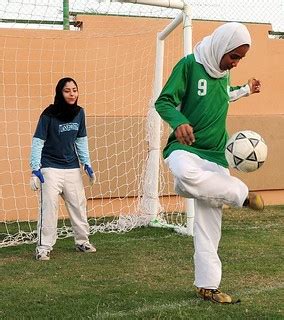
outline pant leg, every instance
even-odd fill
[[[64,200],[69,214],[72,227],[74,234],[75,244],[82,244],[88,242],[89,230],[89,225],[87,219],[86,205],[87,205],[83,183],[80,168],[76,169],[66,169],[65,172],[64,185],[63,192],[62,196]]]
[[[223,204],[241,208],[248,194],[248,188],[242,181],[235,177],[229,176],[229,170],[212,162],[202,159],[196,155],[182,150],[178,150],[171,153],[166,162],[174,176],[176,192],[180,195],[187,198],[193,198],[210,202],[212,206],[218,207]]]
[[[222,273],[222,265],[218,253],[218,247],[221,236],[221,231],[222,207],[210,207],[206,201],[200,200],[195,200],[194,233],[194,247],[195,251],[194,256],[195,279],[194,283],[196,287],[201,287],[211,289],[217,289],[220,285]]]
[[[170,169],[174,176],[175,188],[177,193],[183,197],[195,199],[194,236],[194,242],[195,252],[194,256],[195,274],[195,279],[194,283],[197,287],[201,287],[215,289],[219,287],[221,281],[222,271],[222,266],[218,254],[218,247],[221,236],[221,230],[222,208],[223,204],[241,207],[248,194],[248,188],[242,181],[229,175],[229,170],[212,162],[202,159],[196,155],[188,152],[179,150],[172,153],[166,161]]]
[[[38,238],[37,247],[38,251],[46,250],[50,251],[53,247],[56,242],[57,236],[58,207],[58,197],[61,192],[63,184],[63,178],[61,170],[52,168],[45,168],[41,170],[45,180],[41,187],[40,193],[41,193],[40,199],[39,212],[37,227]]]

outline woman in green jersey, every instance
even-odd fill
[[[219,291],[222,269],[221,262],[218,255],[218,247],[221,236],[221,230],[222,208],[223,204],[238,207],[247,206],[256,210],[263,210],[264,204],[260,195],[249,192],[248,187],[240,180],[230,175],[224,152],[228,135],[226,129],[226,120],[229,102],[237,100],[241,97],[260,92],[260,81],[254,78],[250,79],[246,85],[238,87],[230,87],[229,76],[229,70],[237,66],[240,60],[245,57],[251,45],[251,38],[247,29],[243,24],[232,22],[220,26],[210,35],[206,37],[194,47],[194,53],[187,56],[178,62],[155,104],[157,112],[173,129],[163,153],[166,162],[174,176],[175,188],[176,192],[183,197],[195,199],[194,240],[195,252],[194,256],[195,274],[195,284],[198,296],[204,299],[220,303],[233,303],[237,301],[229,295]]]

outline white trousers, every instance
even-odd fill
[[[194,255],[195,275],[195,279],[194,283],[196,287],[201,287],[211,289],[217,289],[220,285],[222,273],[222,266],[218,254],[218,247],[221,236],[222,207],[224,203],[230,206],[241,207],[248,195],[248,188],[242,181],[234,177],[230,176],[229,170],[215,163],[205,160],[194,154],[183,150],[178,150],[171,153],[165,161],[174,177],[175,192],[180,195],[187,198],[195,198],[194,236],[194,245],[195,251]]]
[[[37,251],[48,250],[52,250],[57,238],[57,231],[58,211],[59,195],[63,198],[70,218],[76,244],[82,244],[89,241],[88,239],[89,233],[89,225],[87,220],[86,207],[86,200],[80,168],[72,169],[43,168],[41,171],[44,177],[44,182],[41,186],[41,191],[38,222],[37,227],[38,236]]]

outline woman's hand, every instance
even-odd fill
[[[44,183],[44,178],[40,170],[40,169],[38,170],[34,170],[32,171],[32,175],[30,179],[30,187],[32,191],[36,191],[40,189],[41,184]]]
[[[94,172],[92,168],[92,167],[87,164],[84,165],[84,170],[88,176],[89,178],[89,182],[90,186],[93,186],[96,180],[96,177]]]
[[[192,145],[195,141],[194,133],[193,132],[193,128],[188,124],[182,124],[175,129],[175,135],[178,141],[182,144],[188,145]]]
[[[260,91],[261,85],[260,81],[254,78],[250,78],[248,81],[248,84],[250,88],[250,92],[251,94],[255,93],[259,93]]]

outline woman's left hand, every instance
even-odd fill
[[[254,78],[250,78],[248,81],[248,84],[250,88],[250,92],[251,94],[255,93],[259,93],[261,88],[261,84],[259,80]]]
[[[92,167],[87,164],[85,164],[84,167],[84,169],[86,173],[89,177],[89,180],[90,186],[93,186],[96,180],[96,177],[94,172],[92,168]]]

